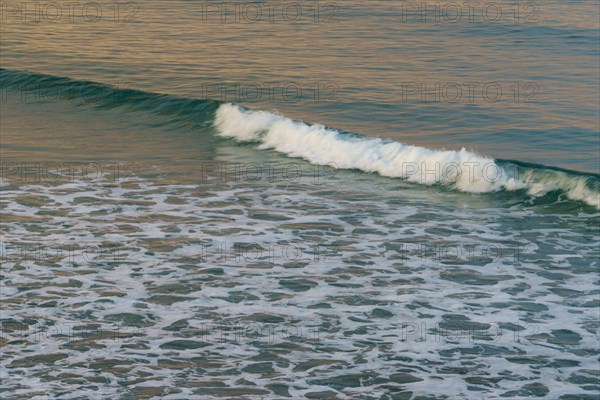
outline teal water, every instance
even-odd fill
[[[598,395],[599,242],[598,3],[584,1],[518,5],[495,3],[505,11],[498,21],[480,15],[451,23],[451,14],[423,21],[409,12],[412,2],[289,3],[304,14],[296,20],[267,12],[274,3],[258,3],[265,19],[252,22],[231,3],[225,14],[211,11],[225,3],[151,1],[127,6],[99,2],[83,16],[76,7],[49,22],[50,14],[19,13],[12,2],[1,2],[1,199],[2,242],[1,375],[4,398],[324,399],[491,399],[498,398],[593,399]],[[449,100],[450,92],[435,92],[449,83],[501,87],[503,95],[497,102],[481,96]],[[535,92],[535,102],[522,100]]]

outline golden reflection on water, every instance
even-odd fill
[[[496,22],[489,4],[487,17],[477,8],[470,18],[464,2],[429,2],[449,12],[423,22],[418,15],[407,13],[417,2],[370,1],[367,5],[357,1],[321,2],[317,18],[314,2],[278,2],[289,11],[287,19],[274,8],[274,2],[257,2],[263,12],[258,22],[251,22],[253,9],[237,10],[233,2],[144,1],[116,11],[113,2],[97,2],[100,12],[88,9],[88,18],[76,7],[69,16],[66,8],[57,22],[32,22],[36,12],[25,17],[12,9],[14,2],[2,2],[2,67],[111,83],[132,82],[141,90],[176,94],[185,97],[209,97],[237,101],[252,107],[277,111],[292,117],[351,131],[432,147],[472,148],[504,158],[522,158],[542,162],[543,156],[530,151],[532,134],[539,149],[550,151],[562,150],[555,142],[584,140],[588,153],[599,142],[589,134],[599,132],[598,111],[598,3],[593,1],[571,2],[553,1],[519,4],[518,17],[513,2],[496,2],[503,15]],[[502,89],[499,101],[491,100],[480,91],[492,84]],[[520,133],[525,145],[518,149],[506,132]],[[457,3],[462,9],[458,22],[452,21]],[[228,7],[225,18],[211,7]],[[451,84],[459,84],[462,92],[458,98]],[[227,91],[217,92],[215,84],[226,84]],[[90,15],[102,15],[95,23],[88,20]],[[262,92],[259,98],[251,93],[258,87]],[[432,90],[440,102],[431,102]],[[587,160],[599,157],[597,152],[588,155]],[[588,163],[577,168],[594,170]],[[302,9],[302,15],[290,13],[294,9]],[[467,88],[476,87],[470,97]]]

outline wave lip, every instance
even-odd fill
[[[501,162],[463,149],[459,151],[437,150],[403,144],[395,141],[346,134],[321,125],[312,125],[263,111],[252,111],[237,105],[224,103],[217,110],[214,123],[218,134],[242,142],[259,142],[259,149],[270,148],[293,157],[299,157],[316,164],[334,164],[341,169],[356,169],[388,177],[401,178],[411,182],[429,185],[442,185],[464,192],[479,193],[524,190],[531,196],[538,197],[555,190],[563,191],[569,199],[583,202],[600,209],[600,192],[597,178],[592,176],[576,175],[560,170],[529,167],[509,162]]]
[[[584,202],[600,210],[600,175],[579,173],[555,168],[512,161],[495,160],[463,149],[459,151],[432,150],[422,147],[407,145],[394,141],[344,133],[321,125],[308,124],[264,111],[251,111],[239,106],[214,100],[182,98],[174,95],[145,92],[126,85],[117,86],[29,72],[0,68],[0,86],[3,100],[11,96],[23,102],[40,102],[69,101],[79,105],[87,104],[100,108],[117,108],[127,111],[141,111],[165,117],[169,122],[195,127],[214,124],[220,136],[233,138],[242,142],[260,142],[260,149],[272,148],[290,156],[299,157],[318,164],[335,164],[337,168],[356,169],[389,177],[401,178],[410,182],[432,185],[438,184],[465,192],[478,193],[525,190],[530,196],[537,197],[556,191],[566,194],[569,199]]]

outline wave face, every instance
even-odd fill
[[[600,209],[600,180],[597,176],[515,162],[495,160],[463,149],[459,151],[433,150],[422,147],[407,145],[394,141],[348,134],[320,125],[312,125],[263,111],[251,111],[234,104],[222,104],[216,112],[215,126],[220,136],[232,138],[241,142],[260,142],[259,149],[271,149],[318,164],[333,164],[338,168],[355,169],[388,177],[401,178],[410,182],[428,185],[441,185],[464,192],[481,193],[524,190],[529,196],[538,197],[557,190],[566,194],[569,199],[583,202]]]
[[[427,185],[440,185],[463,192],[488,193],[503,191],[524,191],[532,197],[540,197],[552,192],[564,193],[568,199],[579,201],[600,209],[600,176],[513,161],[495,160],[464,149],[457,151],[434,150],[393,141],[346,133],[317,124],[309,124],[263,111],[252,111],[237,105],[213,100],[193,99],[164,94],[143,92],[134,87],[116,87],[106,84],[14,70],[0,69],[0,80],[3,98],[16,95],[22,102],[69,101],[79,105],[89,105],[104,109],[117,108],[127,111],[142,111],[161,116],[168,122],[194,127],[214,125],[219,136],[232,138],[240,142],[259,142],[259,149],[273,149],[289,156],[302,158],[312,163],[333,165],[338,168],[359,170]]]
[[[4,99],[13,98],[23,103],[38,103],[62,101],[79,105],[90,106],[104,109],[119,108],[128,111],[143,111],[162,116],[170,122],[181,123],[188,125],[205,125],[213,119],[214,112],[222,102],[211,100],[183,98],[168,94],[152,93],[141,91],[133,83],[123,82],[116,86],[89,81],[81,81],[68,78],[22,71],[9,70],[0,68],[0,81]]]

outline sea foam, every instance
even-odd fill
[[[220,136],[233,138],[241,142],[259,142],[259,149],[272,149],[293,157],[299,157],[316,164],[330,164],[342,169],[355,169],[388,177],[401,178],[410,182],[428,185],[442,185],[464,192],[479,193],[524,190],[531,196],[538,197],[555,190],[563,191],[571,200],[581,201],[600,209],[600,194],[597,189],[588,185],[590,177],[574,175],[558,170],[524,167],[506,162],[500,162],[465,149],[457,150],[434,150],[423,147],[408,145],[395,141],[349,134],[317,124],[309,124],[264,111],[252,111],[237,105],[227,103],[221,105],[216,112],[215,125]]]

